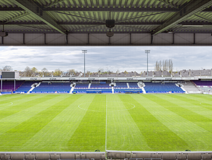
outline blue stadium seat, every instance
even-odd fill
[[[40,86],[35,88],[31,93],[69,93],[71,89],[70,85],[72,84],[68,83],[50,83],[52,84],[45,83],[41,83]]]
[[[174,84],[176,83],[155,83],[145,82],[145,86],[144,88],[147,94],[148,93],[170,93],[168,92],[175,93],[182,93],[186,92],[184,91],[179,87]]]
[[[22,92],[27,93],[31,88],[32,84],[36,83],[40,83],[39,82],[33,81],[26,81],[14,92],[17,93],[24,93]]]

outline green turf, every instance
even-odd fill
[[[94,94],[81,94],[77,95],[59,94],[40,94],[36,95],[8,95],[0,96],[0,151],[93,151],[98,150],[102,151],[109,150],[136,151],[183,151],[187,149],[194,151],[212,151],[212,95],[206,95],[167,94],[149,94],[144,95],[140,94],[131,95],[117,94],[104,94],[100,95]]]

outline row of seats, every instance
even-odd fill
[[[128,88],[127,83],[125,82],[116,82],[116,86],[114,86],[114,89],[119,88]]]
[[[174,93],[182,93],[186,92],[184,91],[174,83],[153,83],[148,82],[144,84],[146,85],[145,86],[144,88],[147,94],[148,93],[171,93],[169,92]]]
[[[89,84],[90,83],[76,83],[76,84],[75,88],[78,89],[84,89],[88,88]]]
[[[91,88],[95,89],[102,88],[111,88],[111,86],[109,86],[109,83],[91,83],[90,89]]]
[[[32,85],[35,83],[39,83],[40,82],[30,81],[26,81],[20,86],[22,87],[20,87],[14,92],[18,93],[22,93],[22,92],[26,93],[30,90]]]
[[[14,91],[14,85],[15,85],[15,90],[19,88],[23,83],[25,81],[15,81],[15,84],[14,84],[14,81],[2,81],[2,90],[7,90]]]
[[[193,82],[198,86],[212,86],[212,81],[204,81],[194,80]]]
[[[60,83],[52,83],[42,82],[39,87],[35,87],[34,90],[30,93],[69,93],[71,89],[71,82],[67,83],[62,82]],[[184,93],[184,91],[179,87],[174,84],[176,83],[154,83],[146,82],[145,85],[144,90],[145,88],[146,93],[166,93],[170,92],[175,93]],[[73,92],[80,93],[90,93],[92,89],[94,93],[99,91],[97,90],[102,90],[99,92],[104,93],[112,93],[112,87],[109,86],[109,83],[92,83],[89,89],[88,87],[90,83],[76,83],[76,84],[75,88]],[[142,93],[142,91],[138,86],[137,82],[128,82],[129,86],[129,89],[126,82],[117,82],[115,87],[114,85],[114,93],[138,93]],[[40,83],[38,82],[33,81],[19,82],[17,80],[17,83],[23,83],[16,91],[17,93],[22,92],[28,92],[31,88],[32,84],[36,83]]]
[[[129,83],[129,88],[139,88],[137,82],[129,82],[128,85]]]
[[[41,83],[39,87],[33,88],[35,89],[31,92],[34,93],[52,93],[50,92],[55,93],[55,92],[62,93],[69,93],[71,88],[71,83]]]

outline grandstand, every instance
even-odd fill
[[[181,82],[183,90],[184,88],[186,92],[187,93],[203,93],[197,88],[199,87],[196,87],[194,83],[191,81],[183,81],[185,82]]]
[[[30,92],[33,93],[69,93],[71,89],[71,88],[70,84],[71,85],[68,81],[67,83],[61,82],[42,82],[39,86],[34,88],[35,89]]]
[[[25,77],[20,77],[15,80],[7,79],[1,79],[1,85],[0,89],[2,94],[21,93],[144,93],[142,94],[149,93],[200,93],[211,94],[212,92],[211,70],[183,70],[170,76],[167,72],[163,72],[159,71],[155,72],[151,71],[148,77],[142,76],[147,74],[145,72],[139,77],[93,77],[79,78],[61,77],[53,78],[53,81],[51,77],[39,78],[35,78],[31,77],[30,79]],[[29,80],[33,78],[33,81]],[[138,84],[141,82],[140,86]]]
[[[142,81],[131,82],[133,81],[125,82],[111,82],[103,80],[104,81],[98,81],[94,80],[93,82],[85,80],[85,82],[81,81],[64,81],[66,82],[58,81],[16,81],[16,89],[14,90],[14,81],[3,81],[2,90],[2,94],[21,93],[145,93],[201,93],[205,93],[203,92],[211,93],[212,85],[211,81],[168,81],[170,82],[162,81],[157,81],[147,82],[143,81],[142,86],[137,84]]]
[[[163,82],[157,83],[151,83],[147,82],[146,84],[145,82],[145,86],[144,88],[147,94],[148,93],[183,93],[186,91],[184,91],[174,83],[167,83]]]
[[[212,90],[212,81],[204,81],[196,80],[192,82],[195,83],[196,86],[203,92],[211,92]]]
[[[33,83],[34,84],[39,82],[29,81],[25,81],[19,88],[15,90],[15,93],[25,93],[29,92],[32,87]]]
[[[14,81],[3,81],[3,83],[2,90],[15,91],[16,90],[22,85],[23,81],[18,81],[17,80],[16,85],[15,87]]]

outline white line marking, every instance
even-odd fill
[[[107,95],[106,97],[106,122],[105,137],[105,151],[107,151]],[[131,103],[126,102],[122,102],[122,104],[125,103],[127,103],[133,106],[133,107],[129,109],[116,110],[114,111],[119,111],[130,110],[135,108],[135,105]],[[82,103],[78,105],[78,109],[79,108],[83,110],[87,111],[88,109],[81,108],[80,106],[84,104],[88,104],[86,103]],[[103,111],[90,110],[89,111],[97,112],[101,112]],[[116,101],[115,101],[116,103],[118,102]],[[114,112],[113,110],[112,112]]]

